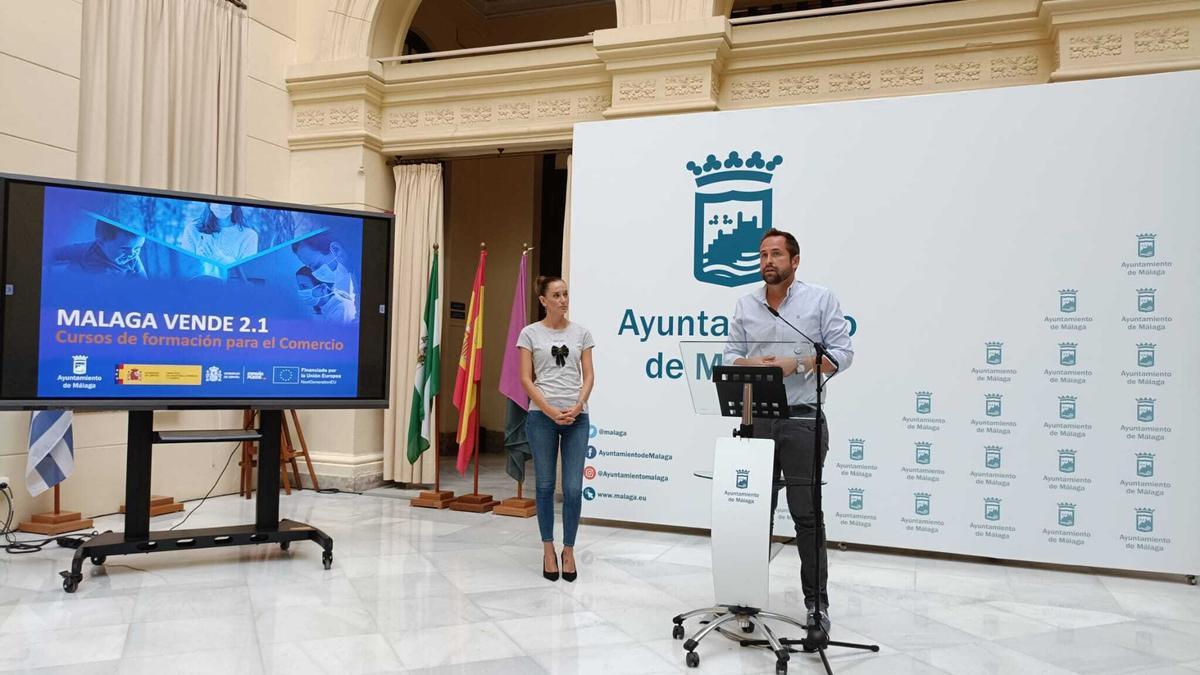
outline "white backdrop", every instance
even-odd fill
[[[711,467],[714,437],[728,435],[737,420],[698,416],[692,409],[680,357],[679,340],[721,339],[737,297],[753,289],[758,276],[738,277],[738,231],[757,249],[756,228],[769,224],[791,231],[801,240],[800,278],[832,288],[855,323],[853,367],[830,382],[825,511],[831,540],[1030,560],[1183,573],[1197,573],[1198,383],[1196,297],[1200,235],[1200,72],[1159,75],[914,97],[581,124],[575,131],[571,253],[572,319],[590,328],[596,339],[597,386],[590,403],[593,431],[584,484],[586,517],[698,527],[709,526],[709,485],[691,472]],[[716,228],[726,235],[710,251]]]

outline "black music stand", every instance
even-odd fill
[[[732,435],[744,438],[753,438],[753,418],[787,418],[789,414],[786,390],[784,386],[782,368],[774,366],[714,366],[713,379],[716,385],[722,417],[742,417],[742,424]]]

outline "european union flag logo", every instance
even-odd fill
[[[299,367],[291,366],[274,366],[272,372],[272,384],[299,384]]]

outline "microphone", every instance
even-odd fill
[[[780,320],[814,346],[818,355],[822,356],[833,364],[835,368],[835,374],[840,368],[840,364],[828,351],[823,344],[814,340],[781,316],[781,314],[767,303],[763,303],[767,310],[776,318]]]

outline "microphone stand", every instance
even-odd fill
[[[823,361],[827,359],[835,368],[830,379],[840,371],[840,364],[829,353],[824,343],[814,340],[782,317],[778,311],[764,303],[768,311],[811,344],[815,352],[814,370],[816,379],[816,395],[811,488],[816,528],[813,547],[817,589],[814,611],[808,616],[815,616],[815,621],[809,623],[806,637],[802,640],[786,639],[780,641],[785,645],[800,644],[806,653],[818,652],[827,675],[832,675],[833,671],[825,652],[828,647],[833,646],[879,652],[879,645],[873,645],[832,641],[820,622],[823,610],[822,598],[823,590],[821,580],[821,550],[825,543],[825,525],[822,507],[823,459],[821,455],[821,440],[823,425],[823,395],[826,378],[822,377]]]

